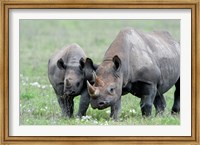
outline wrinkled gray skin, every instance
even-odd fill
[[[74,102],[73,100],[75,96],[81,95],[78,114],[76,114],[80,117],[87,114],[86,113],[87,109],[89,105],[90,97],[87,91],[87,87],[86,82],[87,79],[90,83],[94,82],[92,75],[95,70],[96,65],[93,65],[91,59],[87,58],[84,52],[80,46],[76,44],[72,44],[72,45],[67,46],[53,55],[49,60],[48,67],[48,74],[49,80],[57,96],[58,101],[60,106],[62,110],[62,115],[69,118],[73,116],[74,106]]]
[[[172,113],[176,113],[180,111],[180,48],[179,44],[174,40],[168,32],[161,32],[157,31],[150,33],[145,34],[134,29],[128,28],[120,31],[116,38],[106,52],[102,63],[101,63],[96,71],[95,84],[91,85],[88,81],[88,91],[91,97],[91,106],[94,108],[103,109],[111,106],[111,112],[110,116],[114,119],[117,120],[121,105],[121,96],[130,93],[142,99],[140,105],[143,116],[151,116],[152,107],[153,103],[156,109],[156,114],[164,111],[166,104],[163,94],[171,88],[175,83],[176,89],[174,96],[174,104],[172,108]]]

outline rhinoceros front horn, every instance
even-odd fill
[[[71,86],[71,84],[67,78],[66,81],[66,86],[69,86],[67,87]]]
[[[89,95],[94,98],[95,97],[99,96],[99,90],[92,86],[89,82],[88,80],[87,82],[87,87]]]
[[[88,82],[90,81],[87,81],[87,86],[88,92],[90,96],[93,96],[95,92],[95,88]]]

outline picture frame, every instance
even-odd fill
[[[199,144],[200,137],[199,132],[200,128],[199,123],[200,108],[198,106],[200,102],[198,86],[200,80],[198,75],[199,71],[199,49],[199,41],[200,43],[199,34],[199,1],[194,0],[190,1],[185,0],[177,1],[140,1],[142,2],[134,1],[127,1],[123,2],[111,0],[108,1],[104,0],[99,0],[95,2],[89,0],[87,1],[58,1],[54,2],[45,0],[40,1],[34,0],[28,1],[21,1],[15,0],[11,1],[7,0],[2,0],[1,2],[1,50],[0,48],[1,59],[0,63],[1,67],[1,94],[0,98],[1,102],[0,106],[1,110],[0,120],[1,124],[1,144],[10,144],[14,143],[19,144],[31,144],[29,143],[46,144],[52,143],[59,144],[101,144],[148,144],[146,143],[155,144],[195,144]],[[149,137],[141,136],[64,136],[47,137],[43,136],[9,136],[9,81],[9,10],[12,9],[63,9],[67,8],[74,9],[72,8],[91,9],[119,9],[117,10],[124,9],[191,9],[192,19],[191,25],[192,27],[191,34],[192,32],[192,87],[191,85],[192,93],[192,116],[191,121],[192,135],[187,137],[183,136],[147,136]]]

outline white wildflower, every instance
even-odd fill
[[[110,114],[110,110],[107,110],[106,113],[109,114]]]
[[[27,77],[24,79],[27,81],[30,79]]]
[[[47,87],[44,85],[40,88],[45,89]]]
[[[128,112],[135,114],[136,113],[135,109],[133,109]]]
[[[90,116],[82,116],[81,120],[89,120],[93,117]]]
[[[38,82],[34,82],[29,84],[32,86],[34,86],[40,88],[41,86]]]
[[[40,108],[40,111],[45,111],[45,109],[44,108]]]
[[[108,124],[107,120],[104,125],[108,125]]]
[[[98,121],[94,120],[93,123],[94,124],[98,124]]]

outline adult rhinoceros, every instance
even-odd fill
[[[180,112],[180,106],[179,104],[180,100],[180,54],[180,48],[179,43],[176,42],[168,32],[162,31],[157,31],[150,33],[146,33],[140,32],[132,28],[127,28],[120,31],[116,38],[110,46],[106,52],[104,56],[103,61],[99,66],[96,72],[95,84],[93,85],[87,82],[88,87],[88,91],[91,97],[91,106],[94,108],[103,109],[111,106],[111,112],[110,116],[115,119],[117,119],[121,104],[121,95],[129,93],[141,98],[140,108],[141,106],[142,115],[147,116],[151,116],[152,106],[154,104],[157,113],[164,111],[166,104],[163,94],[171,88],[175,83],[176,89],[174,96],[174,104],[172,108],[172,112]]]
[[[78,114],[79,117],[86,115],[86,112],[89,105],[90,97],[87,91],[87,89],[86,80],[90,81],[90,84],[93,80],[92,79],[92,75],[93,71],[97,68],[93,64],[91,60],[92,59],[87,58],[84,52],[81,47],[77,44],[73,44],[68,46],[67,46],[62,49],[56,53],[49,59],[48,66],[48,74],[49,80],[54,89],[55,93],[56,93],[59,104],[62,110],[62,115],[67,117],[71,117],[73,114],[74,106],[74,102],[73,100],[75,96],[81,95]]]

